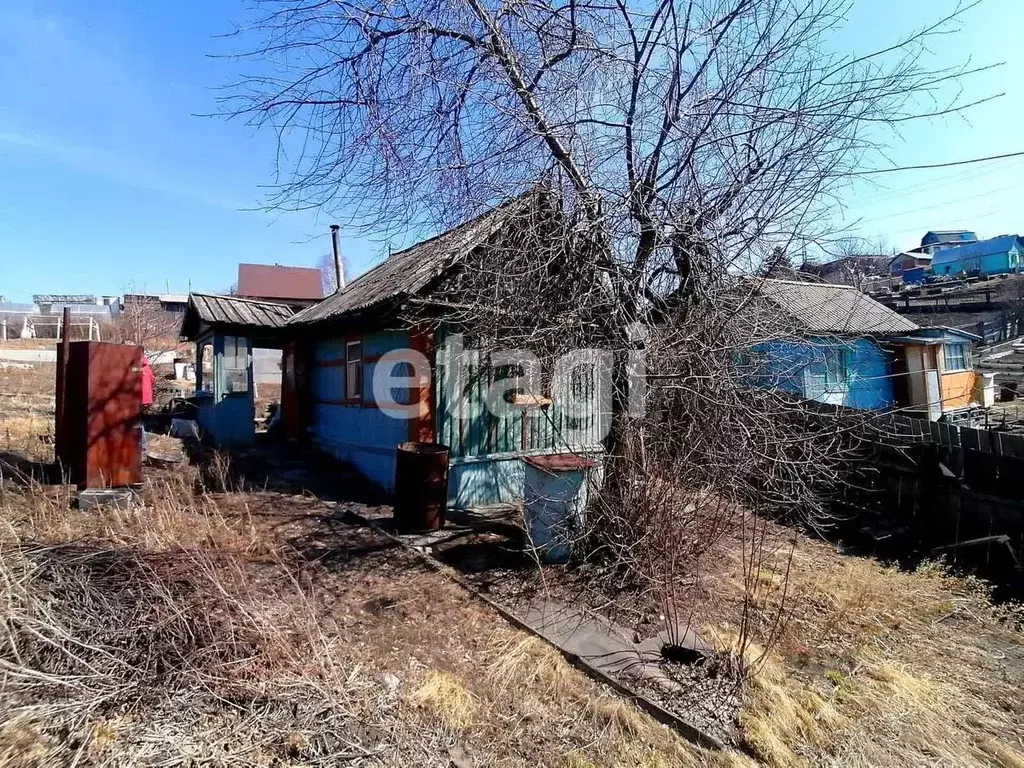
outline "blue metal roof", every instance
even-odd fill
[[[941,250],[934,254],[932,265],[933,269],[941,265],[978,257],[1009,252],[1019,240],[1018,235],[1004,235],[998,237]]]

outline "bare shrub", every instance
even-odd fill
[[[114,748],[118,762],[180,760],[190,753],[189,744],[200,737],[207,759],[222,761],[232,754],[276,755],[279,761],[302,755],[307,761],[351,751],[351,717],[342,676],[331,662],[331,642],[321,631],[305,595],[286,580],[253,591],[251,571],[233,555],[205,550],[179,550],[163,554],[69,545],[5,547],[0,555],[0,593],[4,597],[0,658],[6,682],[4,694],[7,707],[0,724],[0,755],[27,765],[67,764],[85,755],[99,763]],[[211,721],[206,714],[212,706],[223,714]],[[24,750],[25,733],[31,734],[32,750]]]

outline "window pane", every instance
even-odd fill
[[[346,373],[345,377],[346,399],[361,399],[363,390],[362,345],[360,341],[346,343]]]
[[[948,370],[964,370],[967,366],[967,353],[965,344],[948,344],[944,346],[945,356],[945,368]]]
[[[825,364],[825,376],[827,382],[833,384],[844,383],[847,378],[846,353],[843,350],[831,349],[826,351]]]
[[[228,393],[242,393],[248,391],[248,372],[244,369],[227,369],[225,372],[225,391]]]
[[[346,397],[349,399],[356,399],[361,397],[362,391],[362,364],[357,361],[346,363]]]

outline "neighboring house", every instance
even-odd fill
[[[321,273],[319,269],[298,267],[241,263],[238,268],[238,279],[236,294],[240,297],[260,301],[267,301],[284,304],[295,310],[310,306],[322,298],[322,288]],[[271,349],[256,346],[250,351],[253,357],[254,381],[258,384],[281,383],[282,357],[281,348]]]
[[[932,255],[945,249],[979,241],[975,232],[963,230],[944,230],[940,231],[929,231],[922,237],[920,251]]]
[[[238,279],[236,293],[239,297],[261,300],[276,301],[298,307],[309,306],[324,297],[320,269],[287,266],[240,263],[238,269]]]
[[[932,262],[932,254],[923,252],[919,249],[914,249],[900,253],[889,260],[889,272],[892,277],[901,277],[904,283],[912,284],[924,282],[926,274]]]
[[[845,286],[763,279],[754,281],[753,290],[767,302],[767,311],[780,311],[792,321],[793,335],[757,343],[741,356],[740,363],[756,386],[779,389],[809,400],[863,410],[915,409],[935,419],[973,404],[973,374],[969,345],[978,337],[951,329],[924,329],[852,287]]]
[[[933,257],[931,271],[934,276],[975,275],[988,276],[1020,272],[1024,243],[1018,235],[1005,235],[942,250]]]
[[[120,299],[116,296],[74,295],[67,294],[42,294],[33,296],[33,303],[38,307],[40,315],[60,315],[66,307],[74,315],[91,316],[98,322],[105,322],[109,321],[118,315],[120,310]]]
[[[583,413],[567,414],[557,397],[528,392],[501,416],[484,407],[493,372],[486,360],[472,356],[457,366],[447,340],[467,329],[452,324],[441,305],[432,305],[424,298],[454,275],[477,249],[492,247],[516,229],[543,193],[535,192],[515,199],[453,229],[393,255],[324,300],[293,315],[284,304],[194,296],[183,326],[183,335],[212,343],[215,364],[212,409],[238,396],[232,382],[245,362],[251,379],[251,348],[257,336],[267,347],[273,341],[284,350],[282,408],[286,435],[307,439],[329,454],[349,463],[385,492],[393,493],[396,447],[407,441],[439,443],[450,447],[449,503],[459,508],[522,500],[525,477],[523,458],[565,453],[599,455],[603,449],[595,381],[573,382],[574,390],[584,403]],[[434,375],[390,390],[399,408],[417,406],[415,418],[397,418],[393,409],[377,402],[373,378],[382,359],[395,374],[408,367],[403,358],[410,350],[426,356]],[[214,440],[244,444],[252,439],[251,421],[230,403],[217,416],[233,420],[227,429],[218,421]],[[432,307],[424,323],[411,325],[407,315],[410,306]],[[272,320],[256,325],[255,311],[276,313]]]
[[[122,299],[123,309],[128,312],[140,309],[148,310],[158,309],[171,315],[182,316],[188,305],[188,294],[125,294]]]
[[[885,255],[867,254],[855,254],[819,264],[807,263],[801,266],[801,271],[819,278],[825,283],[851,286],[863,289],[870,282],[879,278],[886,278],[889,274],[888,265],[890,257]]]

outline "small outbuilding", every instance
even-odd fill
[[[197,419],[204,432],[215,445],[223,447],[237,447],[251,444],[255,438],[255,414],[253,356],[253,348],[283,349],[285,323],[295,312],[289,305],[272,302],[251,300],[239,297],[192,293],[183,317],[180,335],[196,344],[196,393]]]
[[[955,329],[922,327],[850,286],[844,286],[757,278],[752,288],[772,307],[793,320],[793,334],[755,344],[745,354],[750,381],[757,386],[779,389],[812,401],[864,410],[915,410],[934,420],[977,404],[971,346],[979,337]]]

